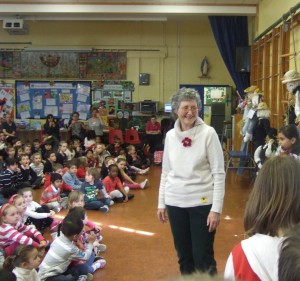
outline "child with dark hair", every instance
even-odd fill
[[[87,168],[92,168],[96,167],[97,163],[97,160],[94,154],[92,149],[87,149],[89,150],[86,150]]]
[[[33,155],[35,153],[40,153],[38,154],[42,155],[42,151],[41,144],[40,140],[37,138],[33,140],[32,151]]]
[[[50,177],[51,185],[50,185],[44,189],[41,195],[41,205],[46,205],[51,209],[49,210],[53,210],[57,213],[60,212],[60,211],[65,205],[62,204],[62,199],[60,195],[60,188],[62,184],[62,177],[60,174],[56,173],[51,173]]]
[[[111,206],[114,202],[112,201],[107,193],[105,188],[100,179],[100,174],[97,168],[89,168],[86,173],[85,181],[83,183],[81,187],[81,191],[86,196],[84,197],[85,203],[85,209],[90,210],[99,210],[103,212],[108,212],[109,210],[109,206]],[[98,198],[98,196],[99,190],[102,194],[102,198]]]
[[[71,216],[66,216],[61,225],[61,231],[63,235],[58,236],[52,243],[49,250],[46,255],[39,268],[38,274],[41,280],[41,281],[50,280],[80,281],[91,280],[87,275],[90,275],[87,269],[84,265],[71,266],[71,262],[75,260],[82,261],[88,261],[93,250],[93,244],[95,240],[95,236],[91,235],[87,237],[87,242],[86,249],[83,251],[75,245],[83,231],[84,225],[82,221],[78,216]]]
[[[30,245],[21,245],[15,249],[15,254],[7,257],[4,263],[3,268],[8,270],[15,274],[17,280],[28,281],[40,281],[36,270],[41,263],[41,259],[39,255],[38,251],[34,246]],[[5,277],[0,274],[2,278]],[[2,279],[7,280],[8,279]]]
[[[84,144],[85,150],[89,149],[93,149],[93,148],[95,145],[95,138],[96,136],[94,131],[92,130],[88,130],[86,133],[86,137],[84,139]]]
[[[67,159],[67,155],[66,152],[68,148],[68,144],[67,141],[61,140],[63,141],[60,141],[58,150],[56,154],[56,162],[61,164],[61,165],[65,166],[68,158]]]
[[[132,194],[128,194],[130,190],[128,186],[124,187],[119,177],[118,178],[119,171],[119,167],[115,164],[113,164],[108,167],[109,173],[110,174],[103,179],[103,183],[109,195],[115,202],[119,203],[124,202],[124,203],[133,198],[135,196]]]
[[[42,155],[43,160],[46,160],[47,159],[45,154],[50,151],[54,151],[54,149],[53,144],[51,140],[48,139],[41,145]]]
[[[93,244],[94,248],[94,250],[91,255],[89,260],[85,261],[72,261],[72,265],[76,265],[81,264],[86,267],[87,272],[89,273],[93,273],[98,269],[104,268],[106,264],[106,260],[100,256],[95,257],[97,254],[106,250],[106,245],[98,243],[97,238],[96,239]],[[68,216],[77,217],[81,219],[85,226],[87,226],[89,221],[87,215],[86,210],[82,207],[74,207],[70,209],[67,215]],[[92,231],[83,231],[78,239],[75,243],[75,244],[79,249],[83,251],[86,249],[87,243],[87,237],[90,232],[94,233],[96,237],[98,235]],[[103,250],[99,251],[99,248]],[[101,238],[102,240],[102,235]]]
[[[6,149],[5,150],[5,160],[9,158],[16,158],[16,156],[17,156],[15,147],[14,147],[11,145],[7,145]]]
[[[278,140],[279,146],[276,152],[276,155],[287,155],[295,157],[300,159],[300,142],[299,131],[296,125],[292,124],[288,124],[280,129],[278,135]]]
[[[3,197],[8,199],[9,198],[13,195],[17,193],[22,187],[22,181],[23,177],[21,172],[19,168],[18,167],[17,160],[14,158],[8,158],[6,161],[6,170],[5,170],[1,173],[0,174],[0,192],[3,196]]]
[[[299,187],[300,177],[300,162],[292,157],[283,156],[271,158],[265,162],[257,177],[252,191],[246,206],[244,217],[244,227],[248,238],[240,242],[232,251],[228,259],[225,270],[224,276],[226,280],[239,280],[243,281],[252,280],[278,280],[278,262],[280,246],[285,237],[288,235],[292,227],[300,223],[300,191]]]
[[[38,177],[36,173],[30,166],[30,160],[29,155],[23,154],[25,155],[20,156],[19,159],[19,167],[22,174],[22,183],[23,187],[25,185],[32,187],[33,189],[38,188],[40,188],[42,184],[42,177]]]
[[[53,151],[48,151],[45,153],[45,157],[46,161],[44,165],[44,174],[53,172],[53,166],[52,166],[55,162],[56,164],[56,153]]]
[[[77,171],[77,161],[75,158],[67,163],[68,171],[67,170],[63,176],[63,181],[74,190],[80,190],[81,188],[82,182],[78,179],[76,175]]]

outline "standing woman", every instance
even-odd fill
[[[68,129],[71,133],[71,138],[79,139],[81,141],[84,139],[85,135],[85,127],[82,121],[79,120],[79,113],[77,112],[73,112],[71,116],[71,118],[68,125]]]
[[[206,272],[212,275],[217,274],[216,262],[214,258],[214,240],[216,229],[220,221],[220,216],[222,209],[225,190],[225,178],[223,152],[216,131],[205,123],[198,115],[201,104],[199,93],[195,89],[183,88],[171,97],[172,111],[178,117],[172,130],[167,133],[165,143],[159,194],[157,217],[163,223],[167,221],[167,213],[169,219],[179,263],[181,274],[190,274],[196,271]]]
[[[91,118],[89,118],[87,123],[88,127],[88,129],[94,131],[96,136],[103,136],[103,130],[104,126],[102,121],[98,114],[98,112],[97,108],[93,108],[91,114]]]
[[[46,121],[44,127],[44,134],[48,135],[44,138],[44,141],[48,139],[52,140],[52,144],[53,150],[54,151],[56,152],[58,148],[60,139],[60,131],[58,122],[57,122],[52,114],[48,114],[46,117]]]

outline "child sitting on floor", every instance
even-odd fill
[[[95,240],[95,236],[91,235],[87,237],[88,244],[87,242],[86,250],[82,251],[75,244],[83,231],[84,225],[80,218],[73,216],[66,216],[62,223],[61,232],[64,234],[57,237],[52,243],[48,252],[39,267],[38,275],[42,281],[52,278],[61,278],[53,280],[87,280],[88,274],[89,274],[85,266],[80,265],[72,266],[71,263],[74,260],[82,260],[87,261],[90,257],[93,250],[93,244]]]
[[[17,209],[14,205],[7,203],[1,207],[0,212],[1,217],[0,234],[0,248],[4,249],[5,256],[12,255],[17,247],[20,245],[32,245],[37,248],[41,249],[47,246],[47,242],[40,232],[32,228],[21,223],[19,219],[19,215]]]
[[[57,227],[58,222],[54,220],[55,212],[49,209],[50,208],[46,205],[42,206],[33,200],[33,198],[32,189],[28,187],[29,188],[23,188],[20,192],[21,196],[22,194],[27,208],[26,209],[22,217],[23,219],[23,223],[27,225],[33,224],[39,231],[43,231],[47,228],[49,227],[51,233],[57,231],[56,225]]]
[[[82,185],[81,190],[85,196],[84,198],[85,200],[85,209],[90,210],[99,210],[103,212],[108,212],[110,207],[113,203],[106,191],[106,190],[100,179],[100,174],[97,168],[89,168],[86,173],[85,181]],[[101,192],[102,198],[98,198],[98,193]]]
[[[81,188],[82,182],[78,179],[76,175],[77,171],[77,161],[78,160],[74,159],[67,163],[68,171],[66,171],[62,178],[63,178],[63,181],[74,190],[80,190]]]
[[[133,198],[135,196],[132,194],[128,194],[129,190],[130,190],[128,186],[123,187],[123,186],[119,177],[118,178],[119,170],[117,164],[113,164],[108,167],[109,171],[109,175],[107,176],[103,179],[103,183],[109,195],[115,202],[119,203],[124,202],[124,203]]]
[[[31,156],[31,160],[30,167],[34,170],[37,175],[37,176],[42,178],[41,183],[41,185],[43,185],[45,181],[45,176],[43,171],[44,169],[44,165],[42,161],[42,158],[40,153],[35,153]]]
[[[85,226],[89,228],[89,230],[85,232],[87,233],[91,233],[95,234],[96,238],[96,240],[94,243],[94,251],[97,256],[100,252],[104,252],[106,249],[106,245],[99,243],[101,242],[103,238],[100,234],[100,233],[102,229],[96,225],[96,224],[89,220],[85,220],[84,222]],[[85,204],[84,199],[84,195],[82,192],[74,190],[69,194],[68,201],[68,206],[69,210],[76,207],[84,207]]]
[[[119,173],[118,176],[123,184],[124,185],[125,185],[132,189],[143,189],[147,186],[148,182],[148,179],[146,179],[140,183],[135,182],[126,172],[125,170],[126,168],[126,159],[119,158],[117,161],[117,165],[119,169]]]
[[[17,280],[24,281],[38,281],[40,280],[37,273],[36,269],[37,269],[41,262],[41,258],[40,258],[38,250],[34,246],[30,245],[22,245],[17,247],[14,254],[7,257],[4,263],[3,267],[8,270],[13,272],[17,276]],[[8,280],[3,278],[3,280]]]
[[[28,155],[25,154],[19,157],[19,167],[22,174],[22,178],[23,186],[26,184],[27,186],[31,186],[33,189],[38,188],[40,188],[42,184],[42,177],[38,177],[34,170],[30,167],[30,159]]]
[[[51,185],[50,185],[44,189],[41,195],[41,205],[47,205],[50,209],[55,211],[56,213],[60,212],[63,207],[67,206],[63,204],[62,199],[60,195],[60,187],[62,184],[62,177],[60,174],[56,173],[51,173],[50,177]]]

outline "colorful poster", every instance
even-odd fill
[[[78,53],[74,52],[66,52],[52,51],[54,52],[46,51],[42,52],[36,51],[31,52],[21,52],[21,76],[31,79],[36,78],[40,79],[41,78],[78,78],[78,72],[79,66],[78,57]]]
[[[79,74],[81,79],[87,79],[110,80],[119,80],[126,79],[126,68],[127,56],[126,52],[94,52],[90,53],[79,53],[79,66],[80,72]]]

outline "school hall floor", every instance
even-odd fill
[[[149,174],[145,176],[138,176],[141,180],[147,177],[149,180],[149,186],[143,190],[135,190],[131,191],[136,197],[127,203],[114,204],[108,213],[103,213],[99,211],[88,211],[88,218],[97,223],[102,227],[103,243],[107,245],[107,251],[101,255],[106,259],[107,263],[105,268],[97,271],[94,275],[94,280],[113,281],[150,281],[163,280],[179,275],[178,265],[169,224],[161,224],[156,217],[158,190],[161,170],[161,166],[151,166]],[[229,171],[226,180],[226,188],[225,201],[220,225],[217,230],[215,242],[215,255],[220,276],[223,274],[226,261],[231,250],[244,237],[243,222],[243,214],[248,195],[252,188],[252,184],[246,171],[242,177],[237,176],[233,171]],[[39,202],[38,196],[40,195],[41,190],[35,190],[35,199]],[[65,210],[58,214],[62,219],[66,212]]]

